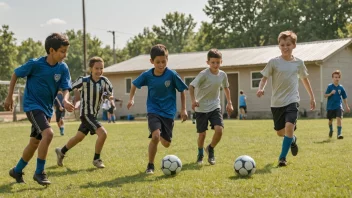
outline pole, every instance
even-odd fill
[[[111,33],[112,33],[113,37],[113,54],[114,62],[112,63],[116,64],[116,58],[115,43],[115,31],[107,31]]]
[[[82,0],[83,12],[83,53],[84,51],[83,58],[83,73],[88,73],[87,64],[87,50],[86,33],[86,27],[85,10],[85,0]]]

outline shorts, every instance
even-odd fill
[[[295,131],[296,129],[296,124],[298,116],[298,110],[299,104],[297,103],[292,103],[288,105],[283,107],[271,107],[274,123],[274,128],[277,132],[278,131],[285,128],[286,121],[287,122],[289,122],[295,125]]]
[[[224,128],[223,117],[221,112],[219,108],[207,113],[197,112],[196,113],[196,123],[197,133],[201,133],[206,131],[207,129],[208,131],[208,120],[210,123],[211,129],[214,129],[214,126],[218,125]]]
[[[42,134],[41,136],[42,131],[48,128],[51,128],[50,124],[50,120],[51,118],[46,116],[44,112],[40,110],[31,110],[33,111],[26,112],[27,117],[29,121],[30,121],[32,125],[31,128],[31,132],[30,137],[33,137],[37,139],[37,140],[41,140],[42,138]]]
[[[56,110],[55,112],[56,118],[56,122],[61,122],[59,121],[65,117],[65,109],[64,111]]]
[[[93,135],[95,134],[97,129],[101,127],[103,127],[102,126],[95,116],[91,115],[84,115],[80,117],[81,121],[81,123],[78,130],[86,135],[87,135],[89,131],[91,135]]]
[[[112,107],[108,109],[108,112],[111,114],[113,114],[114,110],[115,107]]]
[[[327,113],[327,118],[330,120],[334,118],[342,118],[343,116],[343,110],[341,109],[337,109],[333,110],[328,110]]]
[[[239,107],[240,109],[243,108],[245,112],[246,114],[247,112],[247,106],[241,106]]]
[[[158,129],[161,131],[160,136],[167,141],[170,142],[172,141],[172,135],[174,124],[174,119],[166,118],[153,113],[149,113],[147,114],[148,122],[148,126],[150,134],[149,134],[148,138],[152,138],[152,132]]]

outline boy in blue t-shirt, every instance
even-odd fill
[[[247,110],[247,106],[246,102],[247,98],[243,91],[240,91],[239,101],[240,115],[240,120],[245,120],[247,116],[246,117]]]
[[[149,157],[149,161],[146,172],[148,174],[154,174],[154,161],[159,141],[166,148],[170,146],[172,138],[172,133],[176,111],[176,90],[181,92],[181,118],[184,122],[188,117],[186,109],[185,94],[184,90],[188,89],[187,86],[182,80],[176,71],[167,68],[168,56],[168,51],[164,45],[159,44],[152,47],[150,54],[151,58],[150,61],[155,67],[142,73],[138,78],[133,81],[130,93],[130,99],[127,105],[128,110],[134,105],[134,97],[136,89],[144,86],[148,86],[147,109],[148,125],[150,132],[149,138],[151,138],[148,151]]]
[[[61,90],[59,90],[54,102],[55,108],[56,121],[58,126],[60,130],[60,135],[63,136],[64,134],[64,122],[63,120],[65,115],[65,111],[63,103],[63,94]]]
[[[346,111],[350,113],[350,109],[347,102],[347,95],[343,86],[339,84],[339,82],[341,77],[341,73],[338,69],[332,73],[332,77],[333,83],[329,84],[325,93],[325,98],[328,98],[327,105],[327,118],[329,119],[329,123],[328,121],[330,131],[329,132],[329,137],[331,138],[333,134],[333,125],[332,127],[333,118],[337,118],[337,138],[339,139],[343,139],[342,131],[342,120],[343,110],[341,96],[346,107]]]
[[[10,170],[9,175],[15,179],[17,183],[25,183],[23,179],[23,170],[33,156],[36,150],[38,149],[37,165],[33,179],[41,185],[47,185],[51,184],[44,170],[48,148],[53,137],[53,131],[49,123],[53,112],[53,103],[57,94],[59,89],[63,90],[64,99],[63,101],[65,109],[72,113],[74,106],[68,100],[68,89],[71,89],[70,75],[68,67],[63,61],[67,55],[69,44],[67,37],[58,33],[54,33],[46,38],[45,45],[47,56],[42,57],[30,60],[23,65],[15,69],[11,79],[8,95],[5,102],[5,110],[12,110],[13,99],[12,98],[14,88],[18,77],[27,77],[23,104],[27,117],[32,124],[29,144],[26,147],[23,152],[22,157],[14,168]]]

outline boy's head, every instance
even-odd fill
[[[93,57],[89,59],[89,67],[91,74],[94,77],[92,78],[96,78],[102,76],[104,67],[104,63],[103,58],[95,56],[97,57]]]
[[[68,49],[69,44],[70,46],[68,39],[65,35],[57,33],[53,33],[47,37],[45,41],[45,49],[48,55],[52,56],[53,59],[57,62],[61,62],[66,56]]]
[[[241,96],[244,92],[242,91],[240,91]]]
[[[156,44],[158,45],[153,46],[150,51],[150,58],[151,56],[150,62],[154,65],[155,69],[154,72],[158,75],[163,73],[166,67],[168,59],[168,51],[166,47],[165,46],[161,44]]]
[[[292,52],[293,50],[296,46],[297,39],[297,35],[292,31],[284,31],[279,34],[278,39],[279,47],[283,56],[292,56]]]
[[[334,84],[338,84],[340,80],[341,76],[341,71],[339,70],[335,70],[332,74],[332,79]]]
[[[217,49],[211,49],[208,51],[207,58],[207,63],[210,67],[210,70],[213,72],[217,72],[219,69],[222,62],[222,56],[221,52]]]

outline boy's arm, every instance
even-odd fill
[[[345,103],[346,111],[349,112],[350,112],[350,108],[347,101],[347,98],[345,98],[344,100],[343,98],[344,105]]]
[[[329,85],[324,95],[325,98],[327,98],[334,94],[335,94],[336,91],[334,89],[330,91],[330,87]]]
[[[302,81],[304,85],[304,86],[308,93],[310,97],[310,100],[311,110],[314,110],[315,109],[315,105],[316,105],[315,99],[311,86],[310,82],[308,78],[303,78]]]
[[[63,100],[64,108],[69,112],[75,111],[74,110],[74,106],[69,100],[69,90],[63,90]]]
[[[180,93],[181,99],[181,112],[180,110],[181,114],[182,122],[187,120],[188,116],[186,109],[186,98],[185,91],[183,91]]]
[[[226,110],[229,116],[232,112],[233,110],[232,100],[231,102],[231,99],[230,90],[227,86],[226,88],[224,88],[225,95],[227,100],[227,103]]]
[[[14,88],[16,84],[17,80],[17,76],[14,72],[13,75],[12,75],[9,87],[8,94],[5,101],[4,106],[5,110],[10,111],[14,110],[13,109],[13,94]]]
[[[195,112],[195,107],[199,107],[199,103],[195,98],[194,91],[194,87],[193,85],[189,85],[189,91],[191,99],[192,104],[192,108]]]
[[[264,95],[264,91],[267,81],[267,77],[263,76],[260,82],[257,93],[257,96],[260,97]]]
[[[130,97],[129,101],[127,105],[127,108],[130,109],[134,104],[134,96],[136,91],[136,87],[132,82],[132,85],[130,91]]]

